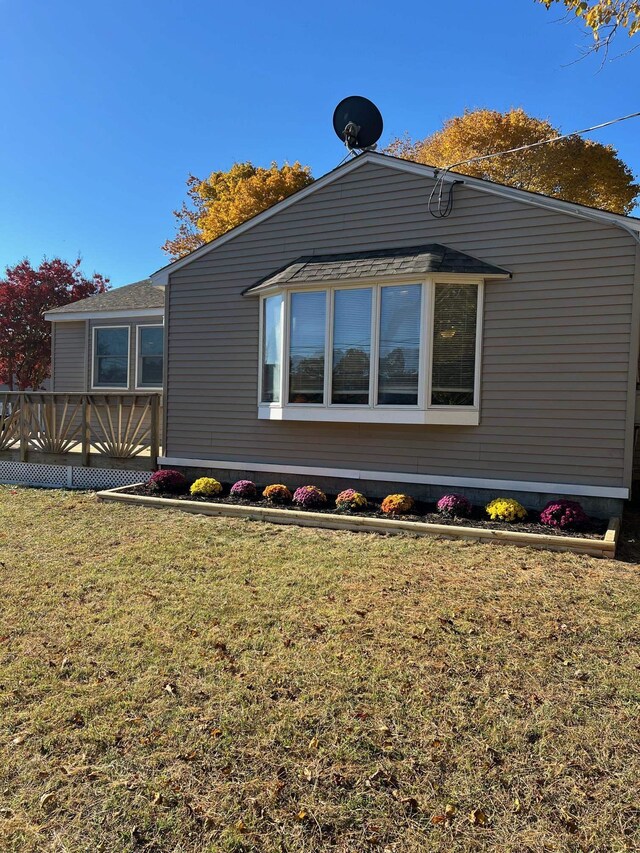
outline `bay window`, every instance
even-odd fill
[[[261,295],[261,352],[259,418],[374,423],[479,424],[479,372],[483,286],[483,280],[454,275],[386,283],[327,284],[323,286],[273,289]]]

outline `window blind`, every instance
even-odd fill
[[[477,285],[435,284],[435,302],[433,324],[433,349],[431,405],[474,405],[474,395],[478,289]]]

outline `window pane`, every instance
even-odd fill
[[[143,356],[141,360],[141,367],[140,386],[158,387],[162,385],[163,381],[163,356]]]
[[[126,357],[104,356],[99,356],[97,364],[97,374],[96,385],[110,387],[128,387],[128,360]]]
[[[95,337],[95,387],[114,387],[127,388],[129,384],[128,378],[129,366],[129,333],[127,328],[96,328]]]
[[[401,285],[381,288],[379,362],[378,389],[378,405],[417,405],[418,393],[421,311],[421,285]]]
[[[432,387],[431,401],[432,405],[474,405],[476,333],[478,285],[460,285],[436,284],[435,295],[433,346]]]
[[[280,402],[280,388],[282,340],[282,313],[283,295],[275,295],[264,300],[263,330],[262,383],[262,402]]]
[[[343,404],[369,404],[369,393],[372,293],[371,289],[336,290],[334,297],[333,362],[332,387],[332,403]]]
[[[162,327],[151,326],[153,327],[141,327],[139,331],[140,337],[140,353],[144,356],[163,356],[163,337],[164,331]]]
[[[291,299],[289,394],[289,403],[324,403],[325,334],[326,314],[326,293],[321,291],[308,293],[293,293]]]
[[[128,328],[98,328],[96,331],[96,349],[97,355],[102,356],[114,355],[115,356],[128,356]]]

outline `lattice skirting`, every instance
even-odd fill
[[[77,466],[65,466],[5,461],[0,461],[0,483],[14,485],[36,486],[52,488],[97,489],[104,489],[130,485],[148,479],[150,472],[127,470],[92,468]]]

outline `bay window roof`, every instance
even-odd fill
[[[424,274],[465,274],[487,279],[492,278],[509,278],[512,274],[507,270],[441,244],[432,243],[418,246],[360,251],[356,252],[303,256],[248,288],[244,294],[257,293],[277,286],[315,284],[392,276],[412,276]]]

